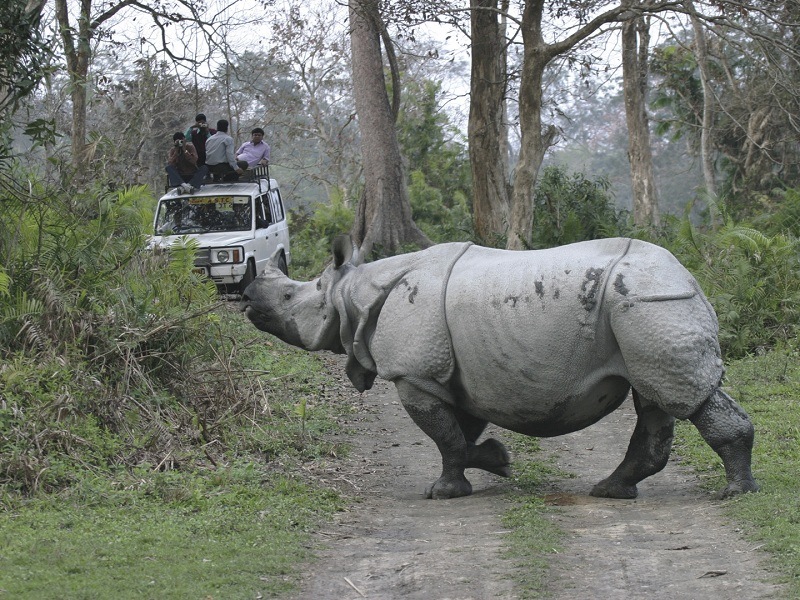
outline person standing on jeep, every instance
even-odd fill
[[[186,141],[192,143],[197,150],[198,160],[197,165],[200,166],[206,164],[206,141],[216,132],[213,128],[209,128],[204,114],[200,113],[195,116],[195,124],[188,128],[185,134]]]
[[[251,131],[251,140],[242,144],[236,152],[236,158],[240,161],[246,161],[249,168],[253,168],[259,165],[265,165],[269,164],[270,154],[270,146],[263,140],[265,131],[258,126]]]
[[[228,133],[228,120],[222,119],[217,122],[215,134],[208,138],[206,145],[206,163],[215,181],[236,181],[247,167],[247,163],[243,161],[237,163],[234,152],[234,140]]]

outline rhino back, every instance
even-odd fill
[[[470,248],[453,268],[446,293],[446,319],[452,341],[457,370],[454,385],[461,387],[466,409],[504,426],[537,435],[555,435],[588,425],[614,409],[626,396],[630,375],[609,320],[614,309],[641,297],[694,298],[698,291],[691,276],[670,253],[658,247],[637,240],[611,239],[586,242],[543,251],[512,252],[476,247]]]

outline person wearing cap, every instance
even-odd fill
[[[247,168],[247,163],[243,161],[237,162],[234,152],[234,142],[232,137],[227,133],[229,124],[227,120],[222,119],[217,122],[215,134],[208,138],[206,145],[206,163],[215,180],[236,181]]]
[[[251,140],[242,144],[236,152],[236,156],[237,160],[248,162],[248,168],[253,168],[259,165],[265,165],[269,164],[270,154],[270,146],[263,140],[264,136],[264,129],[257,127],[251,131]]]
[[[185,133],[186,141],[194,144],[197,151],[198,159],[198,166],[206,165],[206,141],[216,132],[213,128],[209,128],[205,114],[200,113],[195,116],[195,124],[189,127]]]
[[[166,169],[169,185],[179,188],[179,193],[195,191],[201,187],[203,181],[208,174],[208,167],[204,165],[198,166],[198,156],[196,148],[192,143],[185,140],[185,134],[177,131],[173,136],[173,144],[169,151]]]

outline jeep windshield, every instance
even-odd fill
[[[190,197],[186,196],[160,200],[155,223],[155,235],[161,235],[237,231],[247,231],[251,229],[252,219],[251,198],[247,196],[204,196]]]

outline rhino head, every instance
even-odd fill
[[[247,287],[242,296],[240,307],[249,320],[259,329],[277,337],[291,345],[307,350],[327,350],[342,352],[339,336],[339,317],[332,296],[337,284],[350,266],[354,250],[348,236],[342,236],[334,241],[333,248],[334,260],[317,279],[307,282],[299,282],[291,279],[280,270],[277,251],[271,258],[263,272]]]
[[[244,291],[239,307],[256,328],[273,335],[291,345],[310,351],[325,350],[348,355],[347,373],[356,388],[362,391],[370,388],[374,379],[374,362],[354,343],[342,280],[360,265],[360,257],[349,236],[338,236],[333,243],[333,261],[317,279],[307,282],[294,281],[284,274],[278,266],[278,254],[273,255],[262,273]]]

